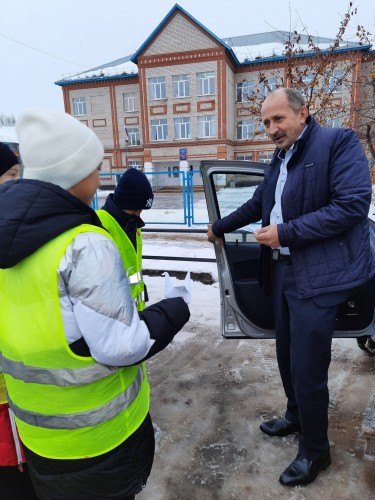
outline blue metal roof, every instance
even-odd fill
[[[287,32],[282,30],[270,32],[231,37],[221,39],[209,30],[180,6],[176,3],[174,6],[135,53],[104,64],[77,74],[68,79],[63,79],[55,82],[56,85],[62,86],[86,82],[99,82],[120,79],[126,79],[138,77],[138,73],[134,72],[129,73],[125,72],[114,75],[83,76],[88,73],[107,69],[129,62],[137,66],[139,57],[146,48],[176,12],[182,13],[200,27],[223,47],[239,69],[250,65],[254,65],[265,62],[269,62],[282,61],[288,59],[288,56],[281,55],[269,57],[262,57],[240,61],[232,47],[239,47],[259,45],[271,43],[278,40],[282,43],[292,35],[300,38],[301,43],[307,43],[307,35]],[[350,52],[356,50],[369,50],[373,52],[370,45],[360,45],[354,42],[345,42],[346,46],[335,49],[335,53]],[[328,43],[333,41],[330,38],[313,36],[314,43]],[[311,57],[316,55],[316,52],[307,52],[295,55],[296,58]],[[320,54],[328,54],[331,49],[321,50]]]
[[[267,58],[263,57],[258,59],[247,61],[240,63],[240,67],[258,64],[266,62],[271,62],[287,60],[290,56],[275,56]],[[350,52],[360,50],[369,50],[371,47],[371,45],[357,45],[353,46],[335,49],[334,51],[335,55],[337,53]],[[308,52],[304,53],[298,54],[292,56],[292,58],[296,58],[313,57],[317,55],[317,52]],[[331,50],[322,50],[318,53],[322,55],[329,54]]]
[[[119,79],[126,79],[131,78],[138,77],[138,73],[132,73],[134,74],[115,75],[111,76],[95,77],[89,77],[87,78],[83,77],[78,79],[72,80],[61,80],[54,82],[57,85],[61,86],[74,84],[78,83],[89,82],[98,82]]]

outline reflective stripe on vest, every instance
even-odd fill
[[[145,301],[145,294],[144,292],[140,292],[135,299],[134,298],[136,304],[137,310],[142,310],[145,308],[143,306],[142,309],[139,308],[144,305]]]
[[[104,229],[89,225],[83,225],[67,231],[41,247],[34,253],[12,268],[0,270],[0,302],[8,314],[0,315],[0,343],[2,355],[0,363],[4,370],[5,380],[21,438],[25,445],[35,453],[51,459],[78,459],[100,455],[117,447],[136,431],[149,411],[149,387],[144,366],[109,367],[99,364],[91,357],[84,357],[74,354],[69,347],[65,335],[58,290],[58,266],[68,246],[77,235],[86,232],[96,232],[111,238]]]
[[[0,351],[0,362],[4,373],[11,375],[13,378],[21,380],[26,383],[32,381],[39,384],[45,384],[63,387],[84,385],[104,378],[119,371],[117,367],[103,365],[98,363],[87,367],[72,369],[63,368],[59,369],[49,369],[26,365],[20,361],[13,361],[5,358]]]
[[[31,425],[43,428],[54,429],[75,429],[85,427],[91,427],[99,425],[111,419],[130,406],[137,396],[140,390],[144,375],[142,368],[139,365],[137,375],[132,384],[122,393],[115,398],[100,407],[83,412],[79,412],[71,414],[61,414],[45,415],[26,411],[15,405],[11,399],[9,399],[9,405],[17,418]]]
[[[133,274],[128,274],[128,278],[131,285],[139,284],[143,283],[143,275],[142,271],[139,271]]]
[[[114,217],[104,210],[98,210],[97,213],[104,227],[106,228],[113,239],[121,255],[124,267],[127,273],[131,285],[132,295],[138,311],[143,310],[145,306],[144,293],[144,286],[142,270],[142,235],[141,230],[137,230],[136,235],[137,247],[136,251],[134,246],[124,230],[123,230]]]

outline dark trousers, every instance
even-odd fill
[[[294,273],[292,265],[278,262],[274,264],[274,304],[276,332],[276,345],[277,359],[281,377],[287,400],[287,407],[285,417],[292,422],[300,424],[302,429],[299,444],[299,453],[303,456],[310,459],[319,459],[328,454],[330,448],[327,434],[328,430],[328,406],[329,402],[328,381],[328,371],[331,359],[331,346],[335,323],[336,313],[338,304],[346,298],[348,292],[323,295],[317,298],[302,299],[298,297]]]
[[[27,464],[23,464],[23,472],[20,471],[17,466],[0,466],[0,500],[39,500],[34,490],[29,473]]]
[[[113,450],[97,457],[71,460],[48,459],[35,454],[24,445],[24,449],[35,488],[40,500],[134,500],[136,494],[140,492],[145,484],[150,473],[153,461],[155,447],[154,432],[151,418],[149,413],[139,428],[125,441]]]

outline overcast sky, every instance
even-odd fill
[[[133,53],[137,50],[176,3],[168,0],[104,0],[0,0],[0,113],[17,115],[28,106],[41,105],[63,110],[62,89],[53,83],[65,76],[82,71]],[[348,7],[347,0],[283,0],[263,2],[256,0],[179,0],[179,5],[220,38],[277,30],[301,29],[304,24],[310,34],[332,37],[337,33],[340,22]],[[352,20],[348,38],[354,39],[356,24],[363,25],[370,33],[375,33],[375,0],[354,0],[353,5],[359,10]]]

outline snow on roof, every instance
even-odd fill
[[[15,126],[0,126],[0,142],[18,144],[18,138],[16,133]]]
[[[90,78],[100,78],[122,76],[130,76],[138,74],[138,66],[130,61],[132,55],[131,55],[110,62],[96,67],[83,72],[67,76],[62,79],[61,82],[65,82],[78,80],[82,80]]]
[[[289,39],[293,41],[297,47],[307,53],[311,52],[311,48],[308,44],[308,36],[303,34],[299,35],[285,31],[278,31],[224,38],[223,37],[222,41],[237,59],[240,64],[256,61],[267,58],[280,57],[284,56],[285,46],[285,42]],[[79,80],[92,79],[96,80],[110,78],[135,76],[138,75],[138,66],[131,61],[135,54],[127,56],[77,74],[66,76],[55,84],[62,85]],[[311,36],[313,43],[321,50],[327,50],[333,46],[334,40],[326,37]],[[343,49],[358,48],[365,48],[357,43],[346,41],[341,41],[339,48]],[[298,44],[296,38],[299,37]]]
[[[282,57],[285,53],[285,44],[289,39],[300,52],[311,53],[312,49],[308,44],[309,37],[304,34],[297,34],[284,31],[275,31],[271,32],[226,38],[222,40],[232,49],[240,63],[244,63],[261,59],[275,57]],[[330,49],[336,40],[324,37],[312,36],[311,41],[322,51]],[[338,48],[358,48],[360,44],[346,41],[341,41]]]

